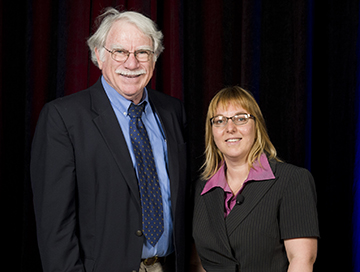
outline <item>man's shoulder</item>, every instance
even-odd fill
[[[158,105],[160,105],[163,107],[174,108],[181,108],[183,105],[182,101],[180,99],[176,98],[164,93],[148,88],[147,87],[149,98],[151,103]]]
[[[178,101],[180,100],[167,94],[147,87],[148,92],[150,97],[157,97],[163,99],[167,99],[177,101]]]
[[[82,106],[89,106],[91,102],[91,94],[100,94],[101,92],[101,83],[99,86],[98,81],[97,83],[91,86],[86,89],[61,97],[58,98],[47,103],[49,106],[53,106],[63,108],[78,108]]]
[[[62,105],[85,102],[87,99],[88,101],[89,93],[89,89],[85,89],[72,94],[61,97],[58,98],[49,102],[49,104],[58,105]]]

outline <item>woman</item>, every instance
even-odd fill
[[[254,98],[246,91],[238,87],[230,87],[222,90],[212,99],[208,109],[206,127],[206,157],[201,179],[196,186],[193,226],[193,235],[197,251],[205,271],[275,272],[288,271],[312,271],[317,253],[318,223],[316,205],[316,193],[313,178],[307,170],[282,162],[277,158],[276,150],[270,141],[262,114]]]

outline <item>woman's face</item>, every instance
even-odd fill
[[[247,162],[247,158],[253,144],[255,140],[255,124],[254,120],[250,118],[246,124],[242,125],[235,125],[230,118],[227,123],[224,127],[217,127],[212,124],[212,131],[215,143],[218,148],[224,156],[225,162],[229,163],[230,161],[243,164]],[[245,110],[240,106],[234,106],[230,102],[226,108],[218,107],[214,116],[221,115],[227,117],[231,117],[237,114],[241,113],[252,114]]]

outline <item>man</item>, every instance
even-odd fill
[[[185,271],[185,232],[186,170],[185,115],[182,103],[173,97],[145,88],[152,76],[157,58],[162,51],[162,34],[151,20],[136,12],[119,12],[111,7],[101,16],[102,20],[98,29],[88,41],[93,61],[102,71],[102,76],[95,85],[83,91],[48,103],[43,109],[38,122],[32,149],[31,174],[33,188],[39,247],[44,271],[99,271],[103,272],[122,271]],[[133,116],[136,111],[139,115]]]

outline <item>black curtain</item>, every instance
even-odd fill
[[[239,85],[251,91],[256,98],[263,112],[271,139],[277,149],[279,156],[287,162],[308,168],[314,176],[317,188],[321,238],[319,242],[319,252],[314,271],[359,271],[352,264],[359,256],[352,252],[354,230],[352,225],[353,207],[355,157],[357,113],[355,106],[358,95],[358,38],[359,5],[358,1],[260,1],[222,1],[218,3],[203,1],[187,2],[185,13],[185,101],[189,116],[192,146],[191,153],[195,173],[202,161],[205,114],[209,100],[221,88],[227,85]]]
[[[165,35],[165,51],[158,61],[155,76],[151,83],[154,88],[184,100],[188,118],[191,173],[194,181],[203,162],[205,117],[209,101],[217,91],[228,85],[238,85],[252,92],[257,100],[263,112],[271,139],[278,151],[280,157],[287,162],[310,169],[314,176],[317,188],[321,238],[315,271],[343,271],[357,271],[352,262],[358,257],[352,251],[354,229],[352,223],[354,203],[353,187],[356,156],[355,152],[357,124],[358,73],[359,43],[359,1],[269,0],[246,0],[242,1],[218,0],[204,0],[150,1],[134,0],[130,1],[112,0],[72,1],[26,0],[25,4],[0,0],[0,192],[4,247],[3,263],[9,265],[12,271],[42,271],[37,247],[32,197],[29,175],[29,157],[32,135],[38,114],[44,103],[57,97],[82,90],[96,81],[100,73],[89,61],[85,40],[91,33],[94,20],[102,8],[111,5],[143,12],[158,22]]]

